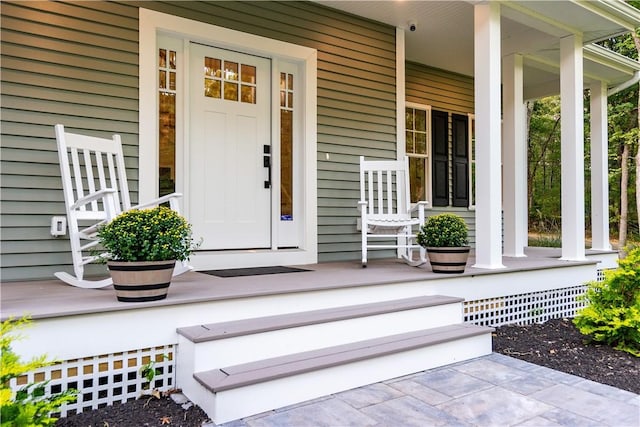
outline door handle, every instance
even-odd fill
[[[264,188],[268,190],[271,186],[271,157],[270,152],[271,154],[270,146],[268,145],[264,145],[263,152],[264,153],[263,160],[263,165],[268,171],[268,180],[264,181]]]

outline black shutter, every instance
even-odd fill
[[[449,175],[448,152],[448,113],[440,111],[433,110],[431,115],[432,137],[432,193],[433,198],[432,202],[433,206],[448,206],[449,202],[448,179]]]
[[[468,116],[452,114],[452,141],[453,151],[452,155],[453,179],[453,206],[460,207],[467,207],[469,204],[469,164],[468,147],[469,142],[468,133]]]

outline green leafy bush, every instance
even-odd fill
[[[450,213],[443,213],[429,217],[421,228],[417,235],[417,240],[418,244],[424,247],[460,247],[468,245],[468,229],[465,222],[460,216]]]
[[[616,270],[605,271],[605,280],[601,282],[591,282],[584,297],[589,304],[580,311],[573,322],[582,333],[589,336],[594,341],[608,344],[618,349],[640,357],[640,248],[635,248],[629,252],[626,258],[619,260],[619,266]]]
[[[174,260],[183,261],[189,258],[190,254],[198,246],[193,244],[191,225],[179,214],[175,211],[163,206],[153,208],[127,211],[121,214],[99,229],[98,236],[102,245],[109,253],[110,258],[117,261],[155,261]]]
[[[72,389],[53,395],[45,396],[45,387],[47,382],[34,383],[28,384],[15,393],[9,386],[9,380],[17,378],[31,371],[55,363],[47,360],[46,356],[35,357],[27,362],[23,362],[17,354],[11,349],[11,343],[20,337],[15,335],[14,332],[30,324],[30,318],[24,317],[19,320],[9,319],[2,322],[0,328],[0,347],[2,352],[0,358],[0,427],[43,426],[54,425],[57,419],[51,415],[59,410],[62,405],[76,400],[77,391]]]

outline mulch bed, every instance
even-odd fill
[[[525,326],[504,326],[497,329],[493,336],[493,351],[502,354],[608,385],[635,393],[640,395],[640,359],[628,353],[616,350],[608,346],[588,343],[586,337],[579,332],[570,319],[553,319],[544,323]]]
[[[497,328],[493,336],[493,351],[499,353],[629,391],[640,395],[640,359],[628,354],[602,345],[586,344],[585,339],[569,319],[555,319],[544,323],[526,326],[505,326]],[[199,427],[209,419],[199,407],[186,405],[187,409],[165,396],[159,399],[153,398],[145,398],[63,418],[55,424],[59,427],[90,427],[168,426]]]

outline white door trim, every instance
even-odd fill
[[[158,193],[157,112],[157,92],[156,79],[149,76],[156,76],[156,38],[159,33],[169,33],[192,40],[229,49],[241,50],[247,53],[283,60],[299,64],[303,81],[303,145],[303,174],[300,184],[304,186],[303,204],[304,226],[299,249],[293,250],[238,251],[196,254],[191,261],[196,269],[205,269],[254,266],[280,264],[301,264],[317,262],[317,172],[316,168],[317,146],[317,50],[283,42],[140,8],[139,13],[139,42],[140,54],[139,77],[140,98],[139,125],[139,201],[152,200]]]

